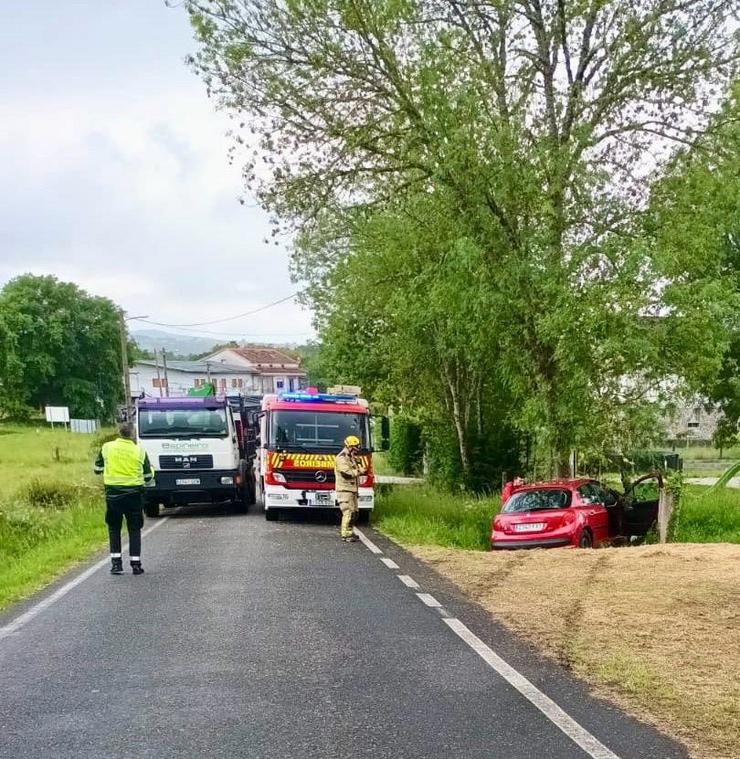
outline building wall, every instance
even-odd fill
[[[286,366],[285,370],[278,367],[271,369],[269,374],[256,372],[254,391],[265,393],[285,392],[299,389],[305,385],[305,376],[297,364]],[[242,366],[249,370],[255,371],[255,365],[235,352],[229,349],[224,349],[206,358],[213,371],[218,362],[223,362],[235,367]]]
[[[211,380],[216,386],[218,392],[229,392],[260,393],[262,378],[247,371],[242,374],[224,374],[211,367]],[[156,368],[145,364],[135,364],[130,370],[130,378],[132,395],[139,396],[143,390],[147,396],[160,397],[160,389],[157,384],[157,375]],[[208,375],[182,371],[168,367],[169,395],[174,396],[184,396],[192,388],[205,383]],[[160,374],[164,386],[164,374],[160,366]],[[166,396],[166,391],[163,385],[161,394]]]

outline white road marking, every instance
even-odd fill
[[[380,559],[388,568],[393,569],[398,569],[400,568],[398,564],[396,562],[389,558],[384,557]]]
[[[106,557],[98,562],[64,585],[52,594],[35,605],[6,625],[0,628],[0,640],[14,634],[34,618],[102,568],[110,563],[110,558]],[[164,517],[142,532],[142,538],[167,521],[168,517]]]
[[[398,575],[398,579],[405,585],[410,588],[415,589],[420,589],[419,584],[411,577],[407,575]]]
[[[372,553],[377,554],[382,554],[382,550],[369,539],[365,535],[362,531],[357,528],[354,528],[354,532],[356,533],[360,540]]]
[[[434,608],[441,608],[441,603],[431,595],[427,593],[416,593],[417,597],[424,603],[428,606]]]
[[[444,619],[445,623],[485,661],[493,669],[528,700],[585,752],[594,759],[620,759],[615,754],[572,718],[566,712],[499,656],[476,636],[457,618]]]

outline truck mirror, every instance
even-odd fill
[[[386,451],[390,448],[390,422],[388,416],[383,416],[381,419],[381,450]]]

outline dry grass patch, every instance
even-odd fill
[[[673,545],[584,551],[534,551],[510,553],[484,553],[432,547],[413,547],[409,550],[450,579],[507,626],[597,686],[597,690],[645,720],[655,723],[684,742],[697,759],[737,759],[740,742],[740,545]]]

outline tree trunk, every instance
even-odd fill
[[[451,400],[451,410],[454,424],[458,440],[458,444],[462,469],[465,476],[469,475],[470,467],[470,461],[467,446],[465,425],[463,420],[465,416],[461,408],[460,398],[457,389],[456,384],[452,379],[448,367],[444,366],[444,372]]]

